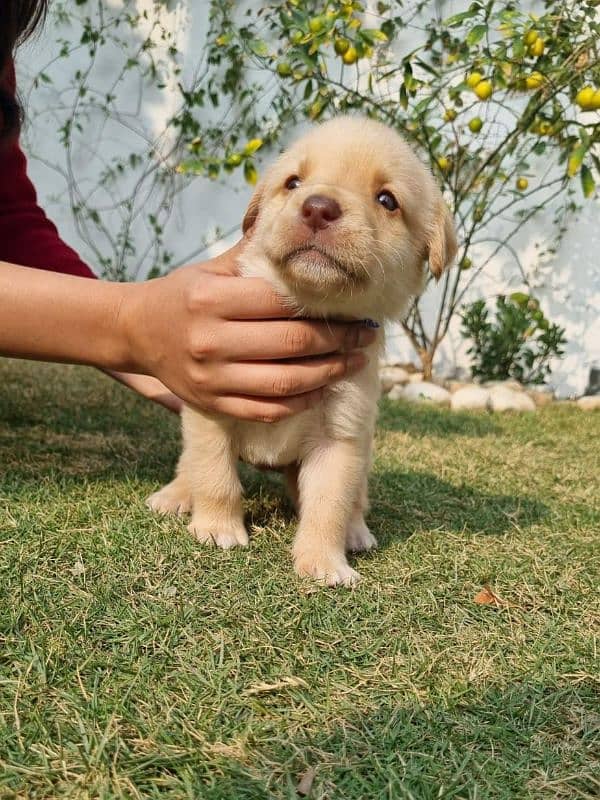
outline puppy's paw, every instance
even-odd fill
[[[249,541],[247,532],[242,523],[232,521],[228,524],[216,526],[217,525],[206,524],[206,520],[192,520],[188,527],[188,529],[197,540],[202,543],[214,545],[225,550],[237,547],[244,547],[248,546]]]
[[[376,538],[370,531],[363,518],[351,521],[346,536],[346,550],[353,552],[365,552],[377,548],[378,544]]]
[[[359,573],[351,568],[344,556],[329,557],[325,555],[299,551],[295,553],[294,564],[297,574],[302,577],[311,577],[331,587],[341,585],[351,587],[357,584],[361,577]]]
[[[158,513],[165,514],[173,514],[182,515],[191,511],[192,501],[190,492],[176,479],[148,497],[145,502],[147,507]]]

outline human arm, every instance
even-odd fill
[[[104,370],[152,375],[183,400],[197,407],[248,419],[274,421],[307,408],[318,401],[324,386],[363,367],[367,359],[360,349],[373,342],[375,334],[358,323],[331,323],[287,319],[289,311],[266,282],[231,274],[237,252],[235,248],[220,258],[206,264],[182,268],[163,278],[136,284],[95,281],[0,262],[0,354],[24,358],[93,365]]]

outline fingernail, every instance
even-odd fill
[[[380,327],[380,324],[376,321],[372,319],[368,318],[367,318],[363,320],[362,319],[362,323],[365,327],[369,328],[376,329]]]
[[[360,347],[364,347],[372,344],[375,340],[377,335],[375,329],[369,328],[361,328],[358,333],[357,345]]]

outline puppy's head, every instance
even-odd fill
[[[244,262],[259,266],[253,272],[267,278],[302,306],[328,314],[336,313],[387,318],[400,316],[410,299],[422,290],[425,260],[437,279],[456,254],[456,241],[451,217],[432,176],[400,136],[382,124],[366,119],[340,117],[318,126],[294,144],[270,167],[255,191],[244,220],[244,231],[253,228]]]

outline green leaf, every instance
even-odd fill
[[[254,39],[249,42],[249,46],[252,52],[257,56],[262,58],[267,56],[269,51],[266,43],[262,40]]]
[[[595,182],[591,170],[584,164],[581,168],[581,183],[584,196],[588,199],[594,195],[595,191]]]
[[[377,29],[362,29],[360,32],[360,36],[371,45],[374,45],[378,42],[387,42],[388,38],[386,34],[381,31]]]
[[[405,110],[408,108],[408,97],[406,88],[403,84],[400,89],[400,93],[399,98],[401,107]]]
[[[567,172],[570,178],[572,177],[578,172],[581,165],[587,149],[586,145],[580,145],[575,147],[568,159],[568,165]]]
[[[478,8],[472,8],[474,9],[459,13],[452,16],[445,20],[444,26],[449,27],[455,27],[459,25],[466,20],[474,17],[478,14],[479,10]]]
[[[487,26],[483,24],[479,24],[474,26],[470,31],[466,37],[466,41],[469,46],[472,46],[476,44],[484,37],[488,30]]]

